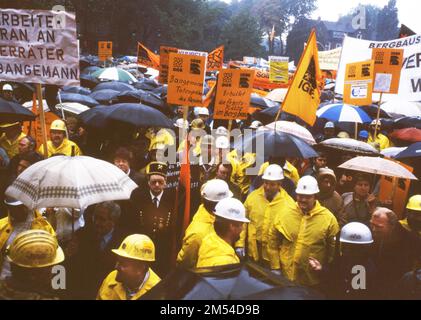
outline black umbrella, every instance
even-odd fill
[[[81,74],[80,77],[80,82],[81,86],[86,87],[92,89],[100,82],[97,78],[94,77],[90,74]]]
[[[311,289],[296,285],[281,276],[274,275],[268,270],[263,268],[252,262],[244,262],[246,263],[189,270],[177,269],[171,273],[142,297],[141,300],[239,300],[256,299],[253,297],[263,297],[260,299],[292,300],[317,299],[324,299],[321,294]]]
[[[107,82],[103,82],[98,84],[93,90],[94,91],[109,89],[114,90],[120,92],[134,90],[136,89],[131,85],[123,82],[117,81],[109,81]]]
[[[20,121],[31,121],[35,120],[36,115],[32,112],[21,105],[15,102],[8,101],[0,98],[0,123],[8,123]]]
[[[62,90],[62,92],[71,93],[75,93],[85,95],[89,95],[91,94],[91,90],[87,88],[83,87],[75,86],[64,86]]]
[[[145,90],[148,91],[152,91],[157,88],[161,86],[154,81],[149,79],[142,79],[132,85],[137,89]]]
[[[140,90],[131,90],[120,92],[117,98],[119,103],[139,103],[141,99],[141,98],[146,92],[142,90],[138,89]]]
[[[64,102],[75,102],[91,107],[95,106],[99,104],[96,100],[89,96],[80,94],[63,92],[62,94],[61,92],[61,101]]]
[[[259,110],[253,113],[252,118],[261,122],[265,125],[271,123],[275,121],[275,118],[279,110],[280,106],[275,106],[277,107],[272,107],[261,110]],[[280,116],[278,120],[292,121],[296,122],[301,125],[304,125],[304,122],[296,116],[289,114],[285,112],[281,112]]]
[[[279,105],[279,104],[275,102],[260,96],[261,95],[255,94],[253,93],[251,96],[250,105],[253,107],[262,108],[260,109],[265,109],[273,107],[278,107]]]
[[[98,106],[84,112],[79,115],[80,118],[86,125],[98,128],[103,128],[114,122],[119,122],[131,125],[137,127],[150,127],[169,128],[173,128],[173,122],[161,112],[151,107],[142,104],[122,103],[108,106]]]
[[[117,100],[117,96],[121,93],[119,91],[108,89],[105,89],[101,90],[93,91],[89,96],[102,104],[112,104],[114,100]]]
[[[360,108],[361,108],[372,118],[377,118],[378,106],[376,105],[369,105],[365,106],[361,106]],[[382,109],[380,109],[380,118],[387,118],[387,119],[391,118],[389,114]]]
[[[81,74],[86,75],[92,74],[93,73],[103,68],[96,66],[88,66],[82,69]]]
[[[421,157],[421,142],[417,142],[411,145],[403,151],[396,155],[395,158],[396,159],[413,158],[417,158]]]
[[[394,127],[398,129],[410,128],[414,128],[421,129],[421,117],[404,117],[394,121]]]
[[[268,157],[301,158],[306,159],[316,157],[318,156],[317,152],[308,144],[303,140],[293,135],[282,132],[271,130],[261,130],[263,131],[258,131],[253,135],[246,135],[241,143],[235,146],[236,149],[242,149],[246,152],[255,152],[257,157],[263,157],[266,162],[270,158]]]

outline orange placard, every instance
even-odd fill
[[[105,61],[109,58],[112,57],[112,51],[113,43],[110,41],[99,41],[98,44],[98,56],[100,61]]]
[[[172,53],[177,53],[178,49],[173,47],[161,46],[160,49],[160,55],[159,76],[159,83],[163,84],[167,84],[168,82],[169,55],[172,51]]]
[[[229,120],[242,119],[247,119],[248,115],[251,94],[253,90],[253,84],[255,71],[250,69],[249,70],[243,69],[222,69],[218,76],[217,92],[215,102],[214,119],[225,119]]]
[[[203,102],[202,101],[203,92],[206,69],[207,53],[203,52],[185,51],[181,53],[169,53],[168,88],[167,103],[183,106],[201,106]]]
[[[408,179],[402,179],[382,176],[380,180],[379,200],[383,202],[387,200],[392,200],[393,204],[393,210],[397,215],[399,219],[403,219],[405,211],[406,204],[411,181]],[[387,159],[400,164],[411,172],[413,172],[413,168],[401,162],[389,158]]]
[[[24,132],[25,132],[36,140],[37,146],[37,148],[42,145],[42,141],[43,141],[42,137],[41,122],[39,118],[39,116],[37,116],[36,120],[32,122],[32,125],[30,125],[30,122],[24,122]],[[47,140],[51,139],[50,138],[50,134],[49,129],[51,125],[51,123],[55,120],[60,119],[57,115],[52,112],[46,112],[45,114],[45,118],[47,133]]]
[[[153,68],[158,70],[159,69],[160,61],[160,57],[150,50],[145,46],[142,44],[138,42],[137,63],[145,66]]]
[[[346,67],[344,94],[343,99],[344,103],[361,106],[366,105],[370,105],[372,102],[373,74],[374,63],[372,59],[367,61],[347,64]]]
[[[374,81],[373,92],[380,93],[380,92],[394,94],[398,94],[399,87],[401,68],[403,61],[403,57],[404,49],[392,49],[374,48],[372,51],[372,60],[374,60]]]

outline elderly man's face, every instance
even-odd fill
[[[114,159],[114,165],[115,165],[119,168],[125,173],[127,174],[129,172],[130,166],[129,162],[125,159],[117,157],[117,158]]]
[[[106,209],[102,207],[96,207],[94,213],[94,222],[95,230],[98,236],[102,236],[101,237],[106,235],[113,230],[114,226],[115,226],[115,222],[112,218],[111,213]]]
[[[222,165],[219,165],[218,168],[216,175],[216,178],[219,179],[226,181],[229,181],[230,177],[230,172],[229,168],[226,167]]]
[[[392,227],[387,216],[384,211],[379,211],[379,210],[375,212],[374,212],[370,221],[371,230],[372,230],[373,239],[376,241],[381,241],[388,238],[391,235],[392,231]]]
[[[29,152],[30,150],[31,152],[31,144],[28,138],[23,138],[19,141],[18,148],[19,154],[21,154],[21,155]]]
[[[151,191],[154,195],[158,195],[165,189],[166,185],[166,178],[160,175],[151,175],[149,178],[148,184]]]

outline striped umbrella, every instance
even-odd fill
[[[322,107],[315,114],[320,118],[325,118],[331,121],[344,122],[365,123],[373,121],[362,109],[354,106],[341,103],[337,103],[333,104],[329,104]]]
[[[131,84],[137,82],[137,79],[130,73],[129,72],[119,68],[113,67],[109,68],[103,69],[97,71],[92,74],[92,76],[102,81],[112,80],[119,81]]]

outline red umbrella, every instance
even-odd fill
[[[414,142],[421,142],[421,129],[413,128],[405,128],[407,129],[394,130],[391,135],[391,137],[397,139],[405,141]]]

